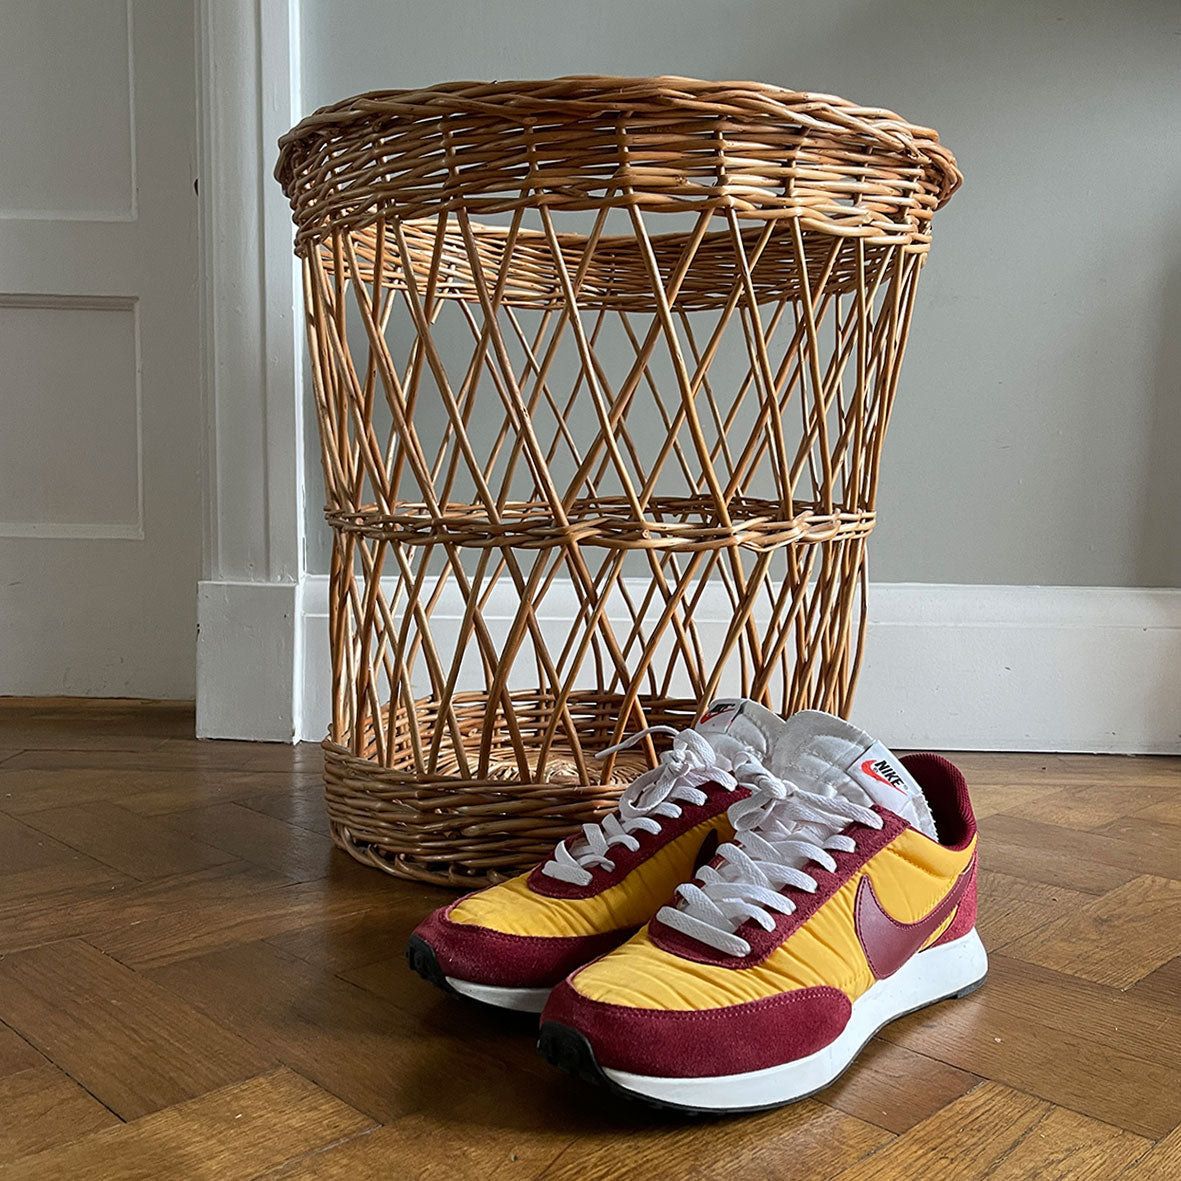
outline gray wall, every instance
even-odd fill
[[[360,91],[457,79],[541,77],[572,73],[679,74],[709,78],[749,78],[894,108],[911,121],[935,126],[959,159],[967,183],[938,218],[887,448],[872,568],[876,580],[962,583],[1179,586],[1181,576],[1181,2],[820,0],[442,0],[384,3],[379,0],[303,0],[304,99],[307,110]],[[308,502],[311,569],[328,569],[320,490],[314,487]]]

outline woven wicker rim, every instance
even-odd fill
[[[834,96],[791,91],[755,82],[715,82],[674,77],[640,78],[581,76],[535,81],[451,82],[419,90],[369,92],[319,109],[281,138],[276,175],[293,204],[298,248],[325,241],[334,230],[356,231],[385,216],[404,220],[462,210],[472,213],[502,212],[542,205],[572,209],[637,206],[653,212],[731,208],[741,217],[790,217],[817,231],[903,241],[924,240],[929,215],[949,198],[963,180],[953,157],[931,129],[913,125],[891,111],[860,106]]]
[[[506,503],[500,522],[491,523],[480,505],[449,503],[441,507],[442,515],[432,513],[425,504],[400,503],[400,512],[391,515],[372,505],[355,510],[326,511],[326,519],[336,529],[409,545],[455,544],[476,548],[511,546],[529,549],[575,544],[632,549],[673,549],[685,553],[734,546],[760,553],[796,542],[817,542],[870,534],[877,520],[872,510],[825,512],[815,505],[797,504],[795,514],[785,519],[779,501],[736,496],[730,501],[731,522],[722,524],[713,516],[711,499],[703,495],[690,498],[654,498],[647,504],[648,516],[636,520],[625,497],[584,498],[568,512],[565,523],[556,522],[546,502]]]

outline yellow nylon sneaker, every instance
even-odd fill
[[[767,752],[733,760],[729,771],[751,793],[729,808],[736,835],[643,929],[623,945],[572,974],[553,991],[543,1013],[538,1048],[549,1061],[580,1076],[657,1105],[698,1112],[755,1110],[794,1101],[825,1087],[847,1068],[877,1029],[905,1013],[976,989],[987,973],[987,957],[976,932],[976,827],[963,776],[949,761],[933,753],[897,758],[878,741],[836,717],[809,710],[771,728]]]
[[[666,726],[647,731],[672,738],[657,767],[639,776],[622,794],[617,810],[598,824],[584,825],[580,837],[558,844],[551,858],[527,874],[467,896],[432,913],[411,935],[406,952],[409,967],[444,990],[504,1008],[540,1013],[552,988],[574,969],[623,943],[673,897],[673,891],[733,835],[726,808],[748,793],[729,771],[734,761],[765,753],[764,730],[773,713],[741,701],[716,701],[693,730],[678,731]]]

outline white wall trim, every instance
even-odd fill
[[[866,662],[855,708],[859,722],[899,746],[951,749],[1178,754],[1181,745],[1181,589],[885,584],[871,587]]]
[[[298,596],[303,572],[302,303],[292,245],[290,211],[271,173],[278,137],[296,121],[299,104],[299,0],[198,0],[197,18],[202,286],[202,384],[205,402],[204,462],[206,494],[197,662],[198,736],[291,740],[299,728],[296,680],[299,661]]]
[[[197,736],[260,741],[297,742],[301,702],[292,691],[293,671],[302,665],[300,621],[302,594],[299,582],[257,582],[205,581],[198,584],[197,709]]]
[[[1179,754],[1181,743],[1181,590],[1089,587],[1026,587],[879,583],[871,587],[866,658],[853,715],[859,725],[899,748],[1017,750]],[[302,600],[302,739],[317,741],[325,734],[330,703],[327,631],[328,577],[308,576]],[[434,617],[436,629],[457,617],[461,607],[444,596]],[[509,591],[501,604],[495,595],[486,616],[507,618],[514,605]],[[703,628],[726,625],[723,603],[698,618]],[[561,588],[546,598],[555,620],[563,615]]]

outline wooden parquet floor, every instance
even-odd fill
[[[447,999],[406,970],[401,953],[411,927],[447,893],[386,878],[332,849],[321,807],[318,748],[193,741],[190,707],[151,703],[0,701],[0,1178],[527,1178],[942,1179],[999,1178],[1181,1179],[1181,759],[965,754],[982,831],[981,934],[993,958],[990,980],[978,994],[909,1017],[883,1030],[844,1079],[817,1097],[772,1113],[717,1121],[680,1121],[629,1108],[550,1069],[534,1052],[530,1024]]]

